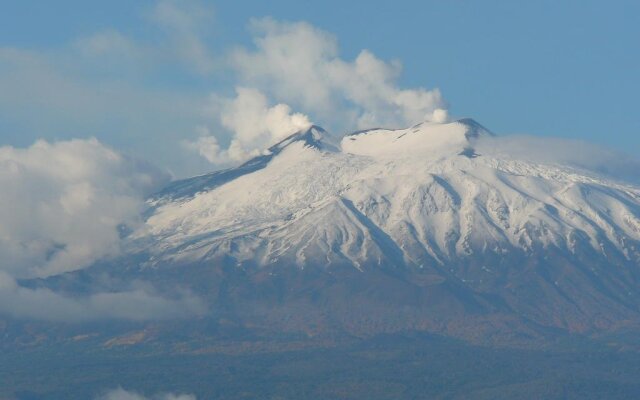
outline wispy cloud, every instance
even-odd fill
[[[484,137],[477,143],[476,149],[478,153],[503,159],[511,159],[531,161],[536,163],[566,165],[602,174],[612,178],[634,183],[640,183],[640,159],[608,148],[583,141],[548,137],[542,137],[527,135],[510,135],[506,136]]]
[[[20,137],[20,143],[26,138],[61,138],[96,136],[102,140],[121,145],[146,158],[159,160],[163,165],[184,173],[188,160],[174,155],[175,143],[183,138],[204,120],[203,106],[208,100],[208,92],[197,93],[183,88],[165,88],[144,84],[143,71],[147,69],[146,63],[153,64],[152,59],[120,56],[85,56],[77,54],[75,47],[50,53],[16,48],[0,48],[0,120],[5,128],[4,137]],[[95,43],[85,46],[92,47],[94,52],[106,51],[113,52],[120,44]],[[107,37],[96,42],[110,41]],[[116,51],[127,52],[126,47]]]
[[[203,315],[208,311],[206,305],[196,296],[188,292],[174,293],[172,298],[163,297],[147,285],[139,285],[140,287],[128,290],[108,292],[98,292],[82,296],[65,295],[46,288],[29,288],[21,286],[8,274],[0,272],[0,315],[6,315],[20,319],[51,321],[78,322],[106,319],[114,319],[138,321],[190,318]]]
[[[211,73],[218,63],[211,53],[210,49],[206,42],[205,37],[209,26],[213,21],[213,10],[195,1],[159,0],[151,13],[151,18],[157,23],[164,28],[172,45],[169,49],[178,59],[183,60],[186,66],[194,71],[205,75]]]
[[[120,145],[146,158],[153,158],[180,175],[193,173],[206,165],[174,151],[176,143],[189,135],[205,118],[202,111],[209,98],[209,86],[205,81],[214,67],[215,60],[211,55],[205,39],[213,20],[213,12],[196,1],[161,1],[148,11],[149,18],[140,20],[155,37],[131,34],[112,27],[95,32],[89,32],[53,48],[45,49],[31,49],[7,45],[0,47],[0,116],[6,137],[35,139],[40,137],[57,138],[83,137],[94,135],[110,143]],[[187,84],[164,85],[175,76],[204,81],[202,90]]]

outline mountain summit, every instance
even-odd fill
[[[436,123],[424,122],[413,126],[407,129],[394,130],[380,129],[374,129],[356,132],[346,136],[342,142],[342,150],[347,153],[358,155],[365,155],[383,157],[393,156],[398,157],[403,157],[412,155],[438,157],[448,155],[452,152],[460,152],[472,148],[474,142],[481,137],[494,135],[476,121],[467,118],[448,123]]]

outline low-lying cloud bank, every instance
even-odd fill
[[[196,396],[189,394],[177,394],[167,393],[157,394],[150,397],[147,397],[141,394],[132,391],[128,391],[120,388],[110,391],[105,394],[95,398],[95,400],[197,400]]]
[[[79,297],[60,293],[44,287],[34,288],[21,286],[17,279],[45,278],[85,268],[101,258],[117,255],[120,250],[122,234],[139,223],[146,196],[169,180],[166,173],[146,163],[125,156],[105,146],[95,139],[54,142],[39,141],[28,148],[0,147],[0,252],[0,314],[20,318],[54,321],[82,321],[99,319],[152,320],[197,316],[206,312],[206,307],[198,298],[187,292],[160,295],[146,284],[115,291],[100,290]]]
[[[121,233],[125,226],[134,226],[144,205],[145,196],[168,181],[169,175],[146,163],[124,156],[105,146],[95,139],[77,139],[52,143],[41,140],[26,148],[0,147],[0,256],[0,271],[4,271],[17,278],[44,277],[83,268],[103,256],[117,252]]]

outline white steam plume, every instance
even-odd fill
[[[197,152],[211,163],[218,164],[243,161],[252,156],[260,154],[262,150],[275,143],[298,131],[307,129],[311,126],[311,122],[307,116],[300,113],[293,113],[290,107],[284,104],[269,105],[267,97],[259,91],[254,89],[239,87],[236,91],[236,97],[232,99],[213,96],[210,107],[212,112],[219,118],[221,125],[233,133],[229,146],[223,150],[216,139],[207,127],[198,127],[199,136],[196,140],[183,142],[186,148]]]
[[[233,64],[243,81],[274,94],[277,98],[301,108],[325,119],[351,119],[359,129],[382,125],[397,127],[433,118],[434,111],[447,108],[438,89],[428,90],[423,88],[401,89],[397,83],[402,68],[398,61],[386,62],[378,58],[370,51],[363,49],[353,62],[339,58],[337,41],[332,35],[304,22],[291,23],[265,18],[252,20],[251,26],[254,36],[255,50],[237,49],[233,56]]]

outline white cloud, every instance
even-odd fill
[[[79,296],[57,292],[45,287],[20,286],[16,278],[48,277],[83,268],[101,258],[116,255],[120,249],[122,227],[126,225],[131,229],[138,223],[146,195],[169,180],[165,173],[145,163],[126,157],[103,145],[95,139],[54,142],[39,141],[27,148],[0,147],[0,274],[0,314],[29,319],[72,322],[99,319],[150,320],[198,316],[206,312],[206,307],[199,298],[187,292],[173,293],[171,298],[161,296],[151,287],[140,282],[129,282],[125,288],[93,288],[91,293]]]
[[[185,146],[189,149],[197,152],[211,163],[220,164],[245,160],[249,157],[257,155],[266,148],[275,143],[298,131],[308,129],[312,123],[306,115],[299,113],[294,113],[288,105],[280,103],[270,107],[267,98],[262,92],[255,89],[239,87],[236,91],[236,97],[232,99],[223,98],[216,96],[212,96],[211,112],[222,126],[233,133],[228,149],[222,150],[217,140],[206,127],[198,127],[199,136],[196,140],[183,142]]]
[[[95,139],[65,141],[53,143],[39,141],[27,148],[0,147],[0,256],[0,269],[16,277],[43,277],[81,268],[104,256],[118,251],[120,228],[122,224],[134,224],[144,203],[144,196],[166,181],[167,177],[164,173],[149,165],[121,155],[103,145]]]
[[[251,26],[254,33],[255,50],[238,49],[233,53],[232,62],[244,82],[262,89],[279,99],[328,120],[347,121],[347,127],[367,128],[380,125],[396,127],[432,118],[435,110],[447,108],[439,90],[427,90],[423,88],[402,89],[396,84],[402,69],[398,61],[386,62],[381,60],[368,50],[364,50],[352,61],[346,61],[339,57],[337,42],[333,36],[305,22],[289,23],[266,18],[252,21]]]
[[[103,395],[96,398],[95,400],[196,400],[196,396],[188,394],[172,394],[170,393],[160,394],[150,397],[146,397],[138,393],[132,391],[128,391],[121,388],[117,388]]]

